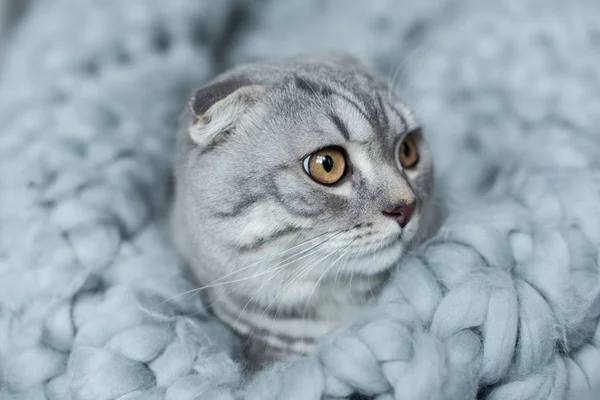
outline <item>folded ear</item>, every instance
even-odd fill
[[[263,86],[253,84],[242,78],[236,78],[210,84],[196,91],[190,101],[189,106],[193,116],[189,129],[189,134],[192,140],[199,145],[205,147],[216,143],[225,135],[231,132],[248,109],[257,102],[260,95],[264,90]]]

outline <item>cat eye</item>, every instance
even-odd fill
[[[346,170],[346,161],[344,153],[340,149],[333,147],[329,147],[318,151],[305,158],[303,163],[305,171],[312,179],[321,184],[330,185],[336,183],[343,177]]]
[[[398,151],[398,158],[400,163],[403,168],[408,169],[413,168],[417,164],[419,160],[419,156],[417,146],[412,134],[407,134],[403,140],[400,144]]]

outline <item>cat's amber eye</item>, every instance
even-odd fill
[[[415,140],[412,134],[407,134],[403,140],[400,144],[398,151],[398,158],[401,165],[404,169],[409,169],[415,167],[419,160],[418,148]]]
[[[340,149],[333,147],[329,147],[318,151],[310,155],[304,159],[304,168],[306,172],[312,179],[321,184],[330,185],[339,181],[344,175],[346,168],[346,161],[344,153]]]

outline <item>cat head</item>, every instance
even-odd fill
[[[347,55],[325,54],[242,66],[229,71],[195,93],[190,101],[189,116],[178,138],[176,169],[176,193],[171,227],[177,244],[203,284],[231,281],[236,293],[253,295],[262,287],[259,297],[269,299],[285,285],[289,285],[288,300],[300,299],[314,287],[316,281],[352,275],[376,275],[386,270],[423,235],[433,186],[433,164],[418,122],[406,106],[396,99],[385,82],[380,80],[361,62]]]

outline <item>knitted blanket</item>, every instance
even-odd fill
[[[600,394],[599,264],[600,222],[600,5],[596,0],[427,0],[334,0],[237,2],[233,0],[38,0],[7,45],[0,74],[0,399],[104,400],[163,399],[189,400],[362,398],[389,399],[597,399]],[[276,364],[248,381],[243,379],[237,339],[207,313],[199,297],[182,294],[194,288],[160,225],[168,199],[171,155],[176,121],[190,93],[223,67],[239,61],[333,48],[347,50],[369,59],[389,77],[423,121],[436,164],[441,195],[450,215],[438,235],[401,261],[375,305],[324,338],[311,356]]]

